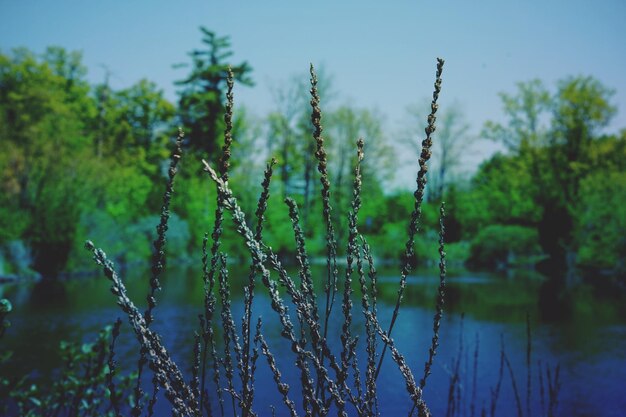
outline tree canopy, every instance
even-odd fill
[[[238,64],[233,64],[229,61],[233,54],[229,37],[219,35],[201,26],[202,39],[205,49],[194,49],[188,54],[191,59],[191,64],[180,64],[176,66],[190,68],[189,76],[175,83],[182,88],[179,92],[179,109],[180,125],[185,127],[188,144],[192,150],[200,152],[211,160],[216,160],[221,138],[223,137],[224,125],[223,118],[224,114],[225,92],[228,70],[232,71],[235,80],[241,85],[254,86],[251,76],[252,69],[248,62],[244,61]]]
[[[197,249],[212,220],[216,192],[200,174],[199,158],[217,161],[223,143],[229,68],[237,85],[253,86],[248,62],[233,63],[230,39],[201,27],[203,48],[190,52],[189,75],[176,84],[180,87],[178,103],[169,103],[158,86],[145,78],[124,89],[113,89],[107,80],[91,86],[80,53],[52,46],[39,55],[22,48],[0,54],[0,257],[9,258],[19,251],[33,270],[49,278],[65,271],[90,267],[79,250],[87,235],[111,249],[111,257],[121,263],[147,258],[152,251],[154,216],[160,204],[172,133],[182,124],[187,142],[172,208],[171,235],[179,248]],[[472,136],[459,104],[442,110],[438,117],[429,176],[430,200],[423,207],[422,229],[429,234],[437,233],[439,199],[448,201],[447,240],[452,253],[479,266],[546,263],[559,274],[576,266],[623,275],[626,243],[622,236],[626,222],[626,131],[611,135],[604,132],[616,111],[612,90],[591,76],[565,77],[550,89],[539,80],[518,83],[514,91],[501,94],[505,121],[485,123],[480,136],[502,143],[507,151],[488,158],[471,178],[462,179],[460,165]],[[293,197],[299,206],[311,253],[324,250],[324,230],[308,220],[310,212],[322,209],[318,199],[319,186],[307,75],[296,76],[274,88],[275,108],[268,114],[258,117],[240,107],[233,110],[234,159],[229,179],[243,207],[252,214],[257,201],[262,170],[271,157],[277,160],[271,191],[283,198],[269,202],[267,236],[276,251],[288,257],[294,235],[281,199]],[[404,234],[413,202],[410,191],[390,192],[386,186],[398,163],[382,115],[374,110],[337,102],[331,79],[322,69],[317,86],[323,105],[322,124],[332,189],[330,202],[338,236],[345,235],[358,138],[365,139],[365,157],[361,170],[365,199],[360,210],[361,230],[381,252],[378,256],[397,259],[404,250],[399,238]],[[416,160],[426,118],[418,108],[411,108],[403,131]],[[26,274],[24,263],[9,259],[7,273]],[[437,250],[417,243],[417,255]],[[232,244],[226,232],[224,246]]]

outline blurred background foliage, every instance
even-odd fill
[[[253,71],[249,62],[233,62],[229,39],[202,28],[203,49],[189,52],[190,62],[180,65],[187,75],[176,84],[180,87],[178,103],[168,102],[157,85],[145,79],[123,90],[113,90],[106,79],[99,85],[88,84],[80,53],[50,46],[42,55],[23,49],[0,52],[0,275],[56,277],[92,269],[81,248],[86,237],[107,248],[111,258],[124,265],[149,262],[171,144],[179,125],[186,131],[185,154],[176,184],[168,247],[171,256],[198,260],[202,238],[212,223],[215,209],[215,187],[200,173],[200,158],[217,161],[223,138],[227,67],[232,67],[239,88],[253,85]],[[478,268],[503,268],[536,265],[569,281],[585,277],[624,285],[626,266],[626,129],[615,135],[606,135],[603,130],[617,111],[611,100],[613,91],[592,77],[565,77],[554,86],[545,86],[539,79],[519,83],[514,91],[500,95],[506,119],[503,123],[486,123],[479,136],[502,144],[504,150],[484,161],[472,176],[462,175],[461,157],[476,137],[471,137],[460,106],[440,109],[428,197],[422,221],[423,242],[435,242],[440,200],[448,202],[447,238],[450,261]],[[256,118],[241,107],[235,109],[231,186],[249,215],[253,215],[265,163],[273,156],[278,160],[268,210],[267,242],[287,260],[293,256],[293,235],[282,198],[292,196],[300,204],[309,253],[324,254],[324,231],[311,214],[321,210],[311,125],[307,75],[297,76],[274,88],[275,108],[269,114]],[[345,237],[356,141],[361,136],[366,142],[361,228],[379,257],[396,263],[401,255],[412,204],[412,192],[388,187],[400,160],[391,141],[403,140],[417,157],[425,120],[420,102],[406,111],[409,116],[398,140],[383,128],[382,117],[374,110],[346,104],[335,105],[331,78],[321,69],[319,88],[325,107],[322,120],[329,155],[333,205],[339,242]],[[435,244],[418,243],[414,262],[419,265],[436,258]],[[231,257],[244,256],[228,221],[223,243]]]

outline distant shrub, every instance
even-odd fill
[[[79,233],[84,236],[87,232],[91,236],[97,236],[98,240],[106,243],[110,257],[122,265],[145,262],[151,255],[153,251],[153,238],[154,225],[158,223],[159,217],[155,215],[145,216],[131,222],[121,223],[104,211],[96,211],[82,215],[79,227]],[[171,253],[179,256],[185,254],[191,238],[189,223],[176,214],[172,213],[168,226],[169,233],[168,238],[168,244],[171,248]],[[77,242],[70,255],[68,266],[69,270],[77,271],[90,270],[93,263],[84,257],[84,250],[81,243],[80,247]]]
[[[536,228],[512,225],[501,225],[497,224],[487,226],[480,230],[471,243],[468,264],[473,267],[502,268],[530,263],[542,253],[539,244],[539,238]]]
[[[119,416],[119,406],[112,407],[110,398],[123,403],[132,402],[131,387],[137,379],[136,373],[116,377],[116,384],[111,384],[116,371],[116,363],[113,351],[115,340],[119,334],[121,319],[112,326],[107,326],[99,333],[94,342],[86,344],[61,342],[60,352],[64,366],[61,375],[53,381],[46,381],[32,375],[0,377],[0,415],[18,415],[22,417],[53,416],[95,416],[112,417]],[[11,306],[6,299],[0,299],[0,319]],[[5,352],[0,353],[0,363],[11,359],[12,352]],[[0,337],[2,337],[2,327],[0,327]]]
[[[594,266],[610,270],[617,275],[626,276],[626,237],[624,233],[626,229],[626,172],[610,172],[591,175],[583,181],[581,187],[581,209],[578,217],[577,234],[580,247],[578,262],[582,265]]]
[[[4,299],[0,299],[0,337],[2,337],[5,331],[11,324],[9,320],[5,318],[12,310],[12,305],[9,300],[2,298]]]

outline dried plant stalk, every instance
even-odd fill
[[[367,363],[365,377],[365,383],[364,408],[367,415],[378,415],[375,402],[377,395],[375,376],[376,362],[376,332],[369,320],[368,321],[366,316],[365,324],[366,336],[366,341]],[[361,303],[364,314],[370,313],[370,304],[368,295],[368,291],[363,264],[363,256],[360,248],[356,251],[357,259],[357,271],[359,278],[359,283],[361,291]],[[360,235],[361,241],[365,239]]]
[[[156,292],[161,290],[159,278],[165,267],[165,255],[166,233],[168,229],[168,223],[170,215],[169,209],[172,196],[174,189],[174,182],[177,171],[177,166],[182,156],[182,144],[184,137],[184,132],[180,127],[176,141],[175,148],[172,154],[168,171],[168,179],[163,197],[163,201],[160,218],[160,222],[157,228],[157,238],[154,242],[154,247],[155,251],[153,255],[150,283],[150,291],[146,298],[148,307],[144,314],[147,327],[153,322],[153,310],[156,306]],[[135,388],[135,404],[131,412],[134,417],[140,417],[143,408],[141,401],[144,393],[141,387],[143,368],[147,361],[147,352],[142,347],[138,363],[138,375]],[[150,410],[153,410],[157,398],[158,384],[153,384],[153,394],[150,403]]]
[[[155,374],[161,387],[165,389],[165,395],[172,405],[175,412],[184,415],[195,415],[195,411],[198,407],[198,401],[193,392],[186,383],[178,367],[172,360],[168,352],[162,344],[158,335],[148,327],[146,320],[128,296],[125,286],[114,269],[113,263],[107,259],[106,254],[101,249],[97,249],[92,242],[88,241],[85,247],[93,253],[95,262],[102,266],[104,274],[113,284],[111,291],[117,298],[117,302],[120,307],[127,315],[140,345],[148,354],[151,369]]]
[[[440,280],[436,304],[436,311],[433,320],[433,335],[428,359],[425,364],[424,375],[420,383],[420,388],[423,390],[426,384],[426,379],[430,374],[433,361],[439,345],[439,330],[443,313],[443,309],[445,294],[445,284],[446,270],[444,241],[445,229],[444,223],[445,219],[445,205],[442,201],[440,209],[440,224],[439,247],[440,260],[439,264],[440,272]]]
[[[379,416],[376,382],[387,348],[400,372],[413,405],[421,417],[431,415],[422,394],[437,351],[443,308],[446,270],[444,244],[444,207],[441,208],[439,247],[440,259],[440,280],[433,323],[433,334],[423,376],[418,384],[405,358],[397,348],[391,334],[397,319],[414,253],[414,244],[420,218],[435,124],[444,60],[438,59],[434,94],[419,161],[420,166],[401,273],[398,295],[388,330],[384,330],[377,315],[377,274],[371,249],[358,229],[358,213],[361,206],[361,169],[364,141],[359,138],[350,210],[347,220],[346,268],[342,297],[341,353],[337,357],[328,346],[328,327],[337,293],[337,246],[330,202],[330,187],[316,74],[311,64],[311,118],[317,163],[321,183],[322,215],[326,228],[327,275],[324,290],[326,300],[323,319],[318,308],[304,235],[300,223],[297,204],[290,198],[285,199],[294,233],[299,285],[289,276],[278,257],[263,241],[263,225],[275,159],[267,164],[256,211],[256,228],[250,227],[228,184],[232,142],[234,75],[228,68],[224,142],[216,171],[203,161],[204,169],[217,185],[217,199],[210,251],[206,234],[202,251],[204,302],[203,314],[199,315],[201,332],[195,334],[191,374],[188,385],[158,336],[150,327],[156,302],[155,295],[160,288],[159,278],[165,265],[165,237],[169,215],[169,207],[183,135],[181,130],[172,158],[157,237],[146,312],[142,315],[126,294],[126,288],[102,250],[87,245],[113,285],[111,290],[128,318],[141,348],[139,363],[139,382],[144,364],[148,363],[153,373],[153,395],[148,407],[148,416],[153,414],[158,390],[162,388],[175,416],[212,416],[207,387],[207,361],[211,361],[221,414],[224,415],[223,391],[229,393],[234,416],[241,410],[244,417],[256,416],[253,408],[256,365],[260,351],[266,358],[276,385],[291,416],[297,416],[296,404],[289,396],[289,386],[284,382],[276,361],[261,331],[261,319],[257,322],[255,338],[251,336],[253,305],[257,276],[268,292],[272,309],[280,321],[281,335],[290,344],[300,376],[303,412],[307,416],[326,416],[331,410],[339,415]],[[238,234],[242,236],[251,258],[250,273],[244,291],[244,312],[239,335],[231,309],[231,292],[225,253],[220,252],[225,210],[229,211]],[[363,381],[356,354],[358,339],[352,332],[352,279],[356,269],[362,309],[365,319],[365,349],[367,355]],[[214,327],[218,288],[224,343],[223,358],[217,355]],[[549,411],[555,407],[559,384],[557,366],[554,380],[548,368]],[[300,327],[298,332],[281,294],[282,289],[293,304]],[[131,414],[138,417],[142,410],[140,399],[143,395],[138,381],[135,391],[137,399]],[[112,376],[116,372],[111,351],[109,384],[113,392]],[[499,393],[504,363],[509,361],[502,351],[500,375],[497,389]],[[377,347],[380,339],[384,346],[377,363]],[[235,381],[235,366],[238,370],[241,386]],[[277,272],[277,277],[270,276],[270,268]],[[491,408],[495,413],[496,394]],[[224,378],[227,386],[220,386]]]
[[[149,326],[153,320],[152,311],[156,305],[155,292],[161,289],[159,278],[165,267],[165,255],[166,233],[168,229],[168,223],[170,215],[169,209],[172,196],[174,189],[174,182],[177,171],[177,166],[182,156],[182,144],[184,137],[184,132],[180,127],[174,151],[171,157],[170,165],[168,171],[168,180],[163,198],[163,204],[161,210],[160,222],[157,228],[157,238],[154,242],[155,251],[153,256],[152,267],[152,275],[150,281],[150,294],[147,296],[148,308],[144,315]]]
[[[248,283],[244,289],[244,315],[242,319],[242,332],[243,338],[242,361],[242,395],[244,403],[242,407],[242,416],[245,417],[250,413],[254,396],[254,387],[250,383],[253,377],[250,362],[251,325],[252,317],[252,308],[254,296],[256,273],[253,262],[250,267],[250,272],[248,278]],[[265,213],[270,195],[270,185],[274,167],[276,163],[276,159],[272,158],[266,167],[262,184],[262,191],[258,200],[256,212],[257,222],[255,233],[256,240],[261,240]]]
[[[258,330],[255,338],[261,345],[263,355],[266,357],[268,364],[272,372],[273,378],[276,383],[278,390],[283,398],[283,402],[287,407],[290,413],[291,417],[297,417],[298,415],[295,408],[295,404],[288,396],[290,386],[281,380],[281,374],[277,367],[274,357],[270,350],[268,345],[260,331]],[[261,325],[261,321],[259,318],[257,329],[260,329]]]
[[[422,398],[422,391],[416,382],[412,372],[406,363],[403,355],[397,349],[393,340],[382,328],[379,323],[377,318],[371,312],[367,312],[366,317],[372,324],[385,344],[390,348],[392,354],[392,358],[396,363],[405,381],[405,385],[415,407],[417,408],[419,417],[425,417],[431,415],[429,410]]]
[[[411,215],[409,226],[408,239],[405,246],[404,261],[402,269],[397,298],[389,327],[387,332],[390,336],[398,316],[399,310],[403,297],[404,290],[406,286],[406,279],[412,268],[411,264],[414,253],[414,242],[418,227],[418,222],[421,216],[421,207],[423,200],[425,188],[427,180],[426,176],[428,171],[427,163],[431,156],[432,138],[432,134],[435,130],[436,113],[438,108],[437,102],[441,89],[442,80],[441,78],[444,62],[442,58],[437,58],[437,63],[436,78],[434,86],[433,98],[431,104],[431,112],[428,117],[428,124],[425,129],[426,137],[422,143],[422,149],[419,161],[420,168],[417,177],[417,188],[414,194],[414,208]],[[378,377],[385,356],[387,345],[385,344],[379,360],[376,372],[376,377]]]
[[[283,330],[281,334],[292,343],[292,351],[299,356],[300,362],[307,358],[312,361],[317,373],[328,384],[327,389],[338,408],[341,416],[345,415],[345,401],[340,394],[336,382],[329,377],[326,369],[318,358],[310,352],[303,350],[294,335],[294,328],[285,305],[280,296],[276,282],[270,279],[270,274],[264,264],[267,260],[279,274],[280,283],[285,287],[292,301],[298,309],[298,314],[302,315],[311,329],[313,343],[320,343],[324,357],[329,358],[331,367],[337,375],[341,375],[341,369],[325,341],[319,333],[319,323],[313,322],[310,306],[305,302],[305,298],[289,277],[275,254],[268,249],[268,255],[261,250],[261,244],[253,238],[253,234],[245,222],[245,216],[241,210],[227,185],[222,181],[206,161],[203,161],[205,170],[216,183],[225,197],[225,208],[231,211],[232,217],[239,234],[243,236],[252,258],[262,277],[262,282],[269,291],[272,307],[278,314]],[[306,374],[306,380],[311,380],[307,366],[300,370]],[[350,388],[344,383],[342,387],[350,398]]]
[[[351,205],[351,210],[348,217],[349,231],[347,248],[346,253],[346,268],[342,306],[342,310],[344,315],[344,321],[342,327],[341,340],[343,349],[341,353],[342,370],[341,377],[339,381],[340,385],[347,379],[347,374],[349,365],[355,352],[356,340],[352,338],[350,328],[352,320],[351,312],[352,306],[351,296],[352,294],[352,279],[354,256],[357,251],[357,242],[358,230],[357,226],[358,214],[361,204],[361,198],[360,196],[362,184],[361,169],[361,163],[364,157],[364,142],[362,138],[357,141],[357,160],[354,171],[353,192],[353,199]]]
[[[337,290],[337,279],[338,273],[336,261],[337,250],[337,246],[334,229],[332,221],[332,208],[330,204],[330,184],[327,167],[327,156],[322,135],[323,128],[321,122],[322,113],[320,107],[320,98],[317,89],[317,77],[313,64],[310,65],[311,85],[311,99],[310,103],[312,108],[311,119],[314,129],[313,137],[316,143],[316,150],[315,155],[318,160],[318,170],[321,175],[320,180],[322,186],[321,191],[323,210],[323,217],[326,224],[327,266],[328,271],[327,280],[325,288],[326,298],[324,329],[324,338],[327,338],[328,321],[330,317],[334,303]]]
[[[117,363],[114,358],[115,356],[115,344],[120,332],[120,328],[122,323],[122,319],[118,318],[115,323],[112,330],[111,341],[109,347],[109,353],[108,362],[109,371],[107,374],[107,381],[106,381],[110,396],[111,404],[115,413],[116,417],[120,417],[120,406],[115,385],[113,380],[117,370]]]

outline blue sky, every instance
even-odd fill
[[[236,100],[260,116],[272,109],[271,86],[287,80],[292,74],[307,72],[309,62],[322,66],[331,74],[341,102],[377,109],[385,115],[389,132],[400,125],[407,105],[421,101],[432,93],[436,56],[446,58],[441,106],[458,101],[463,107],[474,132],[478,132],[485,120],[502,120],[501,107],[497,92],[514,90],[516,82],[539,78],[549,86],[569,75],[592,75],[616,90],[614,101],[620,111],[608,131],[626,127],[626,88],[623,83],[626,72],[626,1],[536,0],[414,1],[275,1],[149,1],[145,0],[107,1],[34,1],[0,0],[0,48],[4,50],[21,45],[40,52],[49,44],[82,50],[91,81],[99,82],[104,79],[103,64],[114,74],[111,80],[114,87],[126,87],[143,77],[155,81],[172,101],[176,96],[173,81],[184,77],[186,70],[172,68],[172,64],[187,62],[187,51],[200,46],[199,25],[231,37],[235,63],[245,59],[252,65],[256,88],[237,88]],[[494,147],[485,145],[479,155],[487,155]]]

